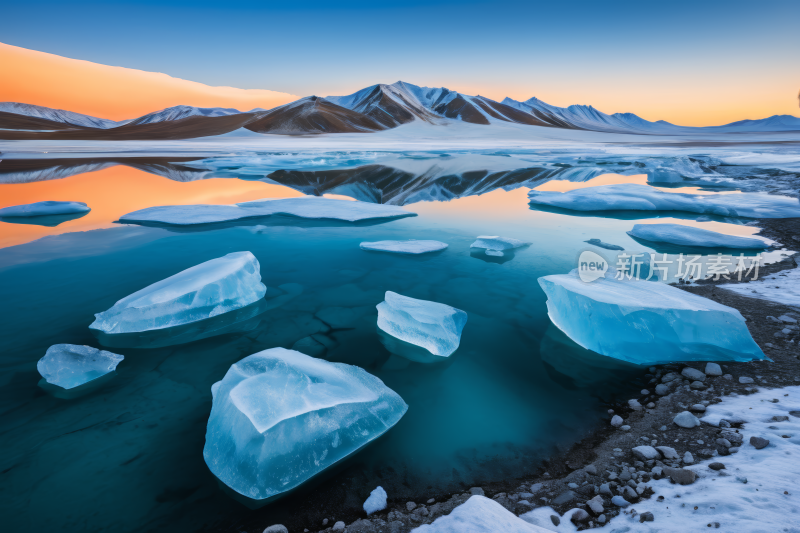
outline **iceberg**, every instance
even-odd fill
[[[507,238],[496,236],[479,236],[475,242],[471,244],[470,248],[483,249],[487,255],[502,257],[506,250],[511,250],[525,246],[530,245],[530,242],[524,242],[520,240],[511,238]]]
[[[583,242],[606,249],[611,250],[624,250],[624,247],[617,245],[604,242],[597,238],[593,238]]]
[[[96,320],[90,325],[90,329],[107,334],[113,334],[150,331],[187,324],[214,317],[250,305],[265,296],[266,288],[261,279],[259,263],[250,251],[232,253],[197,265],[147,287],[120,300],[111,308],[95,315]]]
[[[281,215],[307,219],[336,220],[348,222],[356,222],[380,219],[393,219],[417,215],[400,207],[381,204],[306,196],[297,198],[265,199],[229,205],[210,205],[206,204],[161,206],[150,207],[123,215],[119,221],[123,223],[151,223],[182,226],[227,222],[245,219]]]
[[[364,250],[405,254],[424,254],[443,250],[447,248],[448,244],[439,241],[431,240],[413,240],[401,241],[385,240],[387,241],[365,242],[360,243],[360,248]]]
[[[41,376],[49,383],[65,389],[72,389],[113,372],[124,357],[121,355],[83,345],[59,344],[49,347],[44,357],[37,362],[37,369]]]
[[[203,456],[210,470],[218,479],[237,493],[262,503],[278,498],[357,451],[392,428],[408,410],[407,404],[378,378],[355,366],[324,361],[285,348],[273,348],[249,356],[232,365],[222,380],[212,386],[213,403],[208,422]]]
[[[579,211],[673,211],[688,212],[711,215],[753,218],[787,218],[800,217],[800,201],[796,198],[757,193],[743,193],[731,194],[715,193],[702,195],[698,194],[667,192],[647,185],[637,184],[616,184],[582,188],[562,193],[558,192],[532,190],[528,193],[530,204]]]
[[[615,270],[610,269],[605,276],[588,283],[581,280],[576,269],[565,275],[553,275],[541,277],[537,280],[547,296],[548,314],[554,324],[579,345],[603,355],[640,365],[661,364],[682,361],[748,361],[766,358],[749,333],[743,317],[737,310],[663,283],[639,280],[617,280]]]
[[[411,344],[422,347],[437,356],[448,357],[459,347],[462,330],[467,321],[467,314],[463,311],[444,304],[407,297],[387,290],[384,302],[377,305],[378,313],[377,325],[383,331],[396,338]]]
[[[86,203],[70,201],[43,201],[34,203],[7,207],[0,210],[0,217],[32,217],[58,215],[76,214],[89,212],[90,210]]]
[[[692,247],[725,248],[759,250],[767,248],[768,244],[761,240],[753,238],[731,236],[705,229],[677,224],[635,224],[633,229],[627,232],[630,236],[648,241]]]

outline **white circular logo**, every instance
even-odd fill
[[[605,258],[594,252],[588,250],[583,252],[582,252],[579,258],[578,273],[581,280],[585,282],[592,282],[604,276],[609,267]]]

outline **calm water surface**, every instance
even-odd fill
[[[415,202],[405,207],[419,216],[372,225],[326,224],[276,217],[237,227],[184,231],[113,224],[120,215],[146,206],[180,203],[228,203],[266,197],[298,196],[300,192],[277,184],[233,179],[213,179],[181,183],[122,166],[50,181],[0,185],[0,207],[48,199],[86,200],[93,212],[52,227],[0,222],[0,296],[4,334],[0,338],[0,440],[0,511],[5,531],[194,531],[209,524],[233,522],[251,512],[227,496],[205,466],[202,455],[206,422],[211,408],[210,385],[221,379],[231,364],[252,353],[277,346],[289,348],[309,335],[325,346],[324,359],[361,366],[399,393],[410,406],[407,415],[389,432],[335,473],[347,483],[348,504],[359,505],[376,485],[382,485],[393,499],[439,494],[531,472],[552,451],[569,446],[601,422],[609,401],[631,397],[641,386],[630,380],[637,370],[581,349],[551,325],[537,277],[570,271],[590,237],[649,252],[626,235],[633,221],[542,212],[529,209],[525,187],[440,202]],[[182,344],[166,346],[168,339],[151,339],[151,347],[109,348],[126,356],[115,374],[70,398],[41,386],[35,363],[53,343],[101,345],[87,330],[96,313],[110,308],[118,299],[200,262],[247,249],[258,258],[267,292],[266,311],[212,332],[183,331]],[[442,364],[422,364],[378,335],[376,307],[387,290],[455,306],[469,313],[459,350]],[[450,244],[445,252],[418,258],[360,251],[359,242],[386,239],[436,239]],[[469,247],[478,235],[498,235],[531,241],[508,261],[472,254]],[[732,233],[751,234],[755,228],[719,224]],[[308,496],[303,493],[287,496],[288,507]],[[339,318],[330,326],[317,317],[328,313]],[[591,248],[611,258],[611,252]]]

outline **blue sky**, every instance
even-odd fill
[[[623,111],[626,100],[651,119],[658,108],[642,110],[648,94],[666,110],[701,98],[715,105],[715,93],[729,106],[748,97],[780,100],[800,89],[800,1],[597,2],[593,1],[531,2],[420,1],[342,2],[135,0],[124,2],[63,2],[29,0],[5,5],[0,23],[0,42],[98,63],[159,72],[207,84],[275,90],[300,95],[346,94],[373,83],[403,80],[422,85],[447,86],[467,93],[499,98],[506,95],[519,99],[538,96],[553,104],[592,103],[607,112]]]

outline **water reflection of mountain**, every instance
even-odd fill
[[[182,165],[182,163],[200,159],[196,157],[175,158],[145,157],[130,157],[128,158],[54,158],[32,159],[0,159],[0,184],[27,183],[67,178],[75,175],[102,170],[118,165],[123,165],[168,178],[175,181],[185,182],[208,178],[211,171]]]

